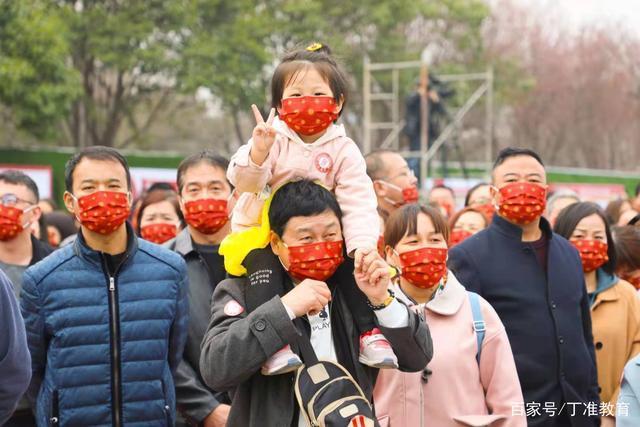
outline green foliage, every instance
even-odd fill
[[[10,108],[17,128],[26,129],[35,136],[45,139],[57,136],[59,121],[67,115],[72,101],[80,94],[79,75],[68,64],[69,47],[65,37],[68,30],[64,22],[54,15],[48,14],[45,8],[35,2],[28,1],[18,2],[9,1],[0,1],[0,101]]]
[[[429,33],[429,38],[446,40],[446,61],[476,64],[482,56],[481,25],[489,11],[482,0],[362,0],[357,2],[340,0],[137,0],[27,0],[24,7],[2,6],[0,16],[0,78],[0,101],[10,107],[18,119],[20,127],[40,135],[47,134],[61,118],[67,116],[67,133],[76,144],[97,143],[108,145],[124,145],[143,142],[145,133],[157,117],[156,113],[166,105],[166,98],[177,93],[191,94],[199,87],[207,87],[238,124],[238,116],[248,113],[252,102],[266,107],[270,102],[267,90],[272,72],[278,57],[291,48],[314,41],[325,41],[342,60],[354,80],[355,98],[350,104],[358,113],[358,92],[361,86],[363,56],[367,55],[375,62],[417,60],[428,41],[414,36],[416,29]],[[378,83],[388,89],[390,79],[381,76]],[[405,75],[402,85],[408,88],[414,76]],[[146,112],[147,119],[141,119],[141,111]]]

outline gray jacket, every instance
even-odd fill
[[[246,278],[234,278],[220,282],[213,295],[211,322],[203,342],[200,363],[203,379],[214,389],[231,391],[233,403],[228,424],[235,427],[254,426],[289,427],[298,423],[294,418],[297,404],[294,395],[294,374],[263,376],[259,371],[266,359],[287,344],[291,344],[292,350],[299,353],[297,342],[298,331],[288,315],[279,297],[275,297],[249,313],[245,310],[237,316],[237,305],[228,303],[233,300],[243,307],[248,307],[245,291],[248,285]],[[338,361],[349,370],[370,400],[378,370],[359,364],[359,335],[347,304],[340,291],[340,286],[329,284],[333,294],[331,309],[332,331]],[[421,371],[432,358],[432,341],[426,324],[420,316],[409,310],[409,325],[403,328],[380,328],[395,350],[401,370],[410,372]]]
[[[189,301],[190,317],[188,328],[188,336],[182,362],[179,366],[174,376],[176,391],[176,405],[179,413],[192,423],[200,424],[220,403],[229,403],[225,393],[219,393],[212,390],[205,385],[200,374],[199,364],[200,354],[200,346],[209,322],[211,296],[216,285],[210,278],[205,263],[193,246],[192,240],[187,227],[178,234],[176,238],[166,243],[165,247],[180,254],[185,259],[190,284],[188,297]],[[180,419],[177,425],[184,425]]]

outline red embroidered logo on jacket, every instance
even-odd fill
[[[329,154],[322,152],[315,157],[314,163],[317,170],[321,172],[326,174],[326,173],[330,172],[333,166],[333,161]]]

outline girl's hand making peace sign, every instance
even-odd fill
[[[264,120],[259,110],[255,104],[253,104],[252,108],[256,122],[256,125],[252,133],[252,137],[253,141],[250,153],[251,160],[257,165],[261,165],[267,158],[271,148],[275,142],[276,132],[272,125],[275,115],[275,108],[271,109],[266,122]]]

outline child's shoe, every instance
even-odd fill
[[[302,364],[301,359],[291,349],[290,345],[287,345],[271,356],[262,367],[261,371],[263,375],[278,375],[297,370]]]
[[[384,369],[397,369],[398,367],[397,357],[393,351],[389,342],[378,328],[375,328],[370,331],[363,333],[360,337],[360,350],[359,361],[364,364],[375,368]]]

